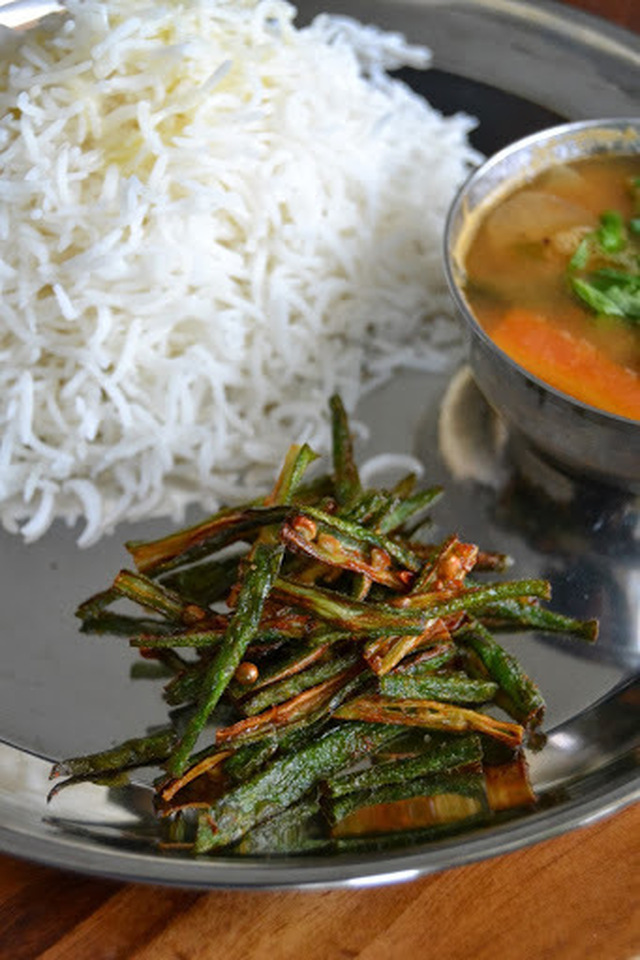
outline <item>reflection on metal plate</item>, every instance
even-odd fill
[[[595,647],[539,636],[528,642],[513,640],[526,669],[536,677],[548,698],[547,748],[529,759],[540,805],[503,823],[432,844],[372,855],[267,859],[214,857],[199,861],[154,853],[151,792],[143,782],[117,789],[88,785],[64,792],[47,807],[49,759],[101,748],[164,720],[164,707],[154,683],[130,679],[131,660],[119,644],[80,636],[72,613],[77,602],[96,590],[124,563],[123,540],[156,535],[163,523],[125,529],[86,551],[77,550],[74,532],[59,526],[29,548],[7,534],[0,536],[5,572],[0,589],[0,623],[6,652],[0,667],[0,816],[0,849],[61,866],[130,879],[201,886],[254,887],[357,885],[404,879],[513,849],[594,820],[640,797],[640,696],[640,514],[637,500],[571,481],[511,442],[463,369],[454,378],[399,372],[394,380],[368,398],[360,416],[372,428],[362,456],[391,451],[413,454],[424,462],[428,482],[442,482],[447,494],[433,512],[440,533],[455,530],[484,546],[511,553],[518,576],[550,578],[556,607],[572,615],[601,618],[601,638]],[[305,18],[325,8],[398,30],[433,47],[436,69],[421,77],[408,71],[405,77],[445,112],[465,109],[481,118],[475,143],[487,153],[520,135],[562,119],[634,113],[640,98],[637,39],[614,27],[546,3],[503,0],[412,0],[330,0],[299,4]]]

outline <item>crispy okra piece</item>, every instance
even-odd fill
[[[235,609],[226,635],[215,655],[206,669],[195,711],[191,717],[177,747],[169,758],[167,769],[174,776],[180,776],[188,766],[189,758],[199,736],[220,699],[240,662],[248,645],[257,633],[265,601],[273,585],[282,561],[282,549],[278,546],[267,544],[257,544],[247,568]]]
[[[377,520],[376,529],[382,534],[391,534],[403,527],[410,520],[414,520],[421,514],[435,504],[442,494],[443,490],[441,486],[433,486],[403,498],[398,498],[395,503],[389,505],[388,510]]]
[[[448,615],[457,611],[469,612],[479,616],[497,602],[507,599],[528,597],[544,599],[550,599],[550,586],[548,581],[539,579],[523,579],[461,588],[456,587],[450,596],[444,591],[431,591],[424,593],[411,593],[394,601],[400,608],[421,609],[431,617]]]
[[[544,699],[537,685],[524,671],[515,657],[505,651],[482,624],[474,622],[459,630],[455,638],[470,648],[480,660],[488,675],[497,683],[504,698],[497,700],[513,718],[527,726],[538,726],[544,717],[545,704]]]
[[[335,631],[320,627],[307,638],[293,644],[286,644],[281,654],[274,655],[260,667],[257,679],[248,688],[235,680],[231,682],[228,689],[233,698],[241,699],[250,693],[254,693],[271,684],[286,680],[325,657],[331,645],[340,640],[348,638],[348,634],[343,631]]]
[[[389,674],[380,678],[379,683],[380,693],[388,697],[404,699],[426,699],[457,703],[482,703],[492,700],[499,688],[497,683],[491,680],[473,679],[460,670],[444,673],[431,673],[420,676],[412,676]]]
[[[427,621],[427,616],[421,610],[406,610],[378,603],[365,602],[353,600],[343,594],[320,587],[311,587],[297,582],[288,577],[279,576],[274,587],[274,595],[309,612],[320,619],[338,628],[348,630],[353,633],[377,635],[401,635],[420,633]]]
[[[419,777],[403,781],[391,781],[372,789],[358,790],[332,798],[327,805],[326,811],[331,824],[338,825],[346,818],[358,811],[365,809],[421,797],[428,798],[445,795],[461,796],[477,801],[477,812],[489,810],[483,773],[476,771],[462,772],[446,771],[427,776]]]
[[[127,599],[147,609],[151,609],[158,613],[172,623],[188,625],[216,617],[204,608],[185,600],[181,595],[163,586],[146,576],[127,570],[121,570],[117,575],[113,583],[113,589],[118,597]]]
[[[326,793],[333,798],[355,791],[371,790],[389,784],[406,781],[432,774],[482,763],[483,752],[480,739],[473,735],[453,738],[447,742],[425,743],[422,751],[418,756],[402,759],[379,762],[361,771],[342,773],[327,780],[323,786]]]
[[[164,586],[175,591],[188,600],[203,606],[207,606],[225,598],[238,576],[238,570],[241,558],[238,554],[222,559],[214,558],[173,572],[161,577],[158,581]]]
[[[410,550],[392,538],[361,524],[327,513],[318,507],[308,506],[300,511],[300,515],[315,523],[319,530],[332,535],[338,540],[343,539],[347,545],[367,545],[382,550],[408,570],[416,572],[421,568],[421,559]]]
[[[484,733],[513,747],[519,746],[523,741],[524,729],[520,724],[504,722],[477,710],[464,708],[457,705],[422,699],[394,699],[378,695],[364,695],[341,705],[333,714],[336,719],[367,721],[376,724],[383,723],[401,724],[452,733]]]
[[[247,539],[251,541],[263,527],[281,522],[287,512],[287,506],[278,505],[272,507],[250,506],[226,508],[199,524],[154,541],[140,542],[129,541],[126,545],[139,571],[150,576],[155,576],[184,565],[194,563],[233,543]]]
[[[546,632],[561,633],[580,638],[592,643],[596,641],[598,634],[598,621],[594,619],[582,620],[567,616],[535,603],[526,602],[516,599],[502,599],[489,607],[482,615],[483,622],[491,629],[538,629]]]
[[[209,810],[199,815],[195,852],[201,854],[213,849],[227,846],[237,841],[256,825],[279,813],[299,800],[320,780],[332,775],[336,771],[378,749],[398,734],[393,726],[350,723],[327,731],[316,740],[298,751],[275,760],[253,779],[233,789],[217,801]]]
[[[242,700],[241,709],[246,715],[251,716],[259,713],[276,704],[280,704],[301,693],[336,676],[353,667],[361,660],[358,652],[350,652],[313,665],[285,679],[267,686],[248,698]]]
[[[362,495],[362,489],[359,474],[354,455],[353,446],[347,414],[340,397],[336,394],[330,398],[330,405],[332,436],[332,451],[335,491],[338,504],[344,507],[350,505]]]
[[[295,855],[324,852],[330,845],[330,839],[322,831],[321,809],[319,799],[314,795],[305,798],[246,833],[234,849],[235,852],[245,855]]]
[[[104,773],[121,771],[130,768],[151,765],[164,761],[170,753],[176,741],[176,730],[172,727],[168,727],[151,734],[128,740],[110,749],[64,760],[54,764],[50,776],[51,780],[63,776],[80,777],[99,776]]]

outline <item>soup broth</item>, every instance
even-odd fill
[[[490,337],[514,360],[544,381],[584,402],[633,419],[640,419],[640,157],[598,157],[550,168],[503,199],[484,216],[470,242],[465,259],[465,294],[470,308]]]

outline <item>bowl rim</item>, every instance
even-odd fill
[[[481,325],[465,299],[454,266],[454,245],[452,241],[452,233],[458,217],[463,214],[463,206],[470,189],[506,159],[524,149],[568,138],[585,131],[606,130],[620,132],[630,128],[636,131],[636,139],[640,140],[640,117],[612,117],[568,122],[545,128],[511,142],[487,158],[474,169],[460,186],[449,208],[445,222],[444,239],[444,271],[449,290],[457,310],[464,320],[467,328],[482,341],[484,345],[498,355],[502,361],[537,387],[548,393],[558,402],[576,408],[591,417],[615,423],[625,427],[640,427],[640,420],[614,413],[583,401],[555,387],[524,367],[498,346]],[[491,191],[482,201],[482,205],[490,206]],[[509,196],[509,188],[500,191],[496,198]],[[621,152],[614,155],[626,155]]]

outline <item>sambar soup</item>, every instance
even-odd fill
[[[468,245],[465,260],[465,295],[472,312],[493,341],[520,365],[555,388],[593,406],[624,417],[640,420],[640,157],[599,156],[549,168],[505,197],[484,215]]]

